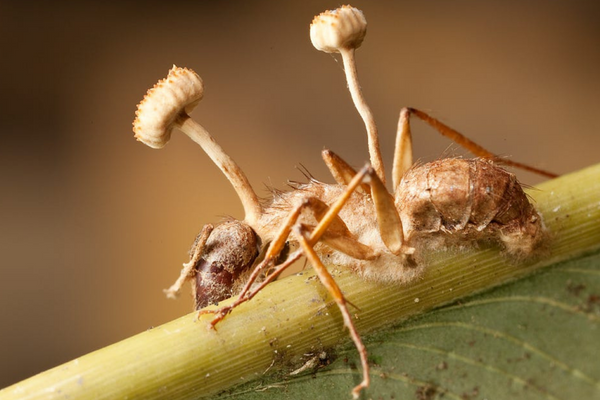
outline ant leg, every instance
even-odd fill
[[[304,226],[301,225],[296,227],[298,239],[304,253],[315,270],[322,283],[336,302],[343,316],[344,324],[348,329],[352,339],[359,353],[363,372],[363,381],[353,389],[352,393],[354,398],[358,398],[361,390],[368,387],[370,382],[369,371],[369,366],[367,360],[367,351],[355,327],[347,307],[347,301],[336,282],[327,269],[322,263],[309,242],[312,241],[308,231]]]
[[[400,112],[400,114],[397,131],[392,172],[393,193],[395,193],[397,188],[401,181],[403,176],[413,164],[412,139],[409,120],[410,112],[408,108],[403,108]]]
[[[163,290],[168,298],[177,298],[183,285],[187,281],[193,278],[196,273],[195,268],[200,258],[207,241],[214,227],[210,224],[208,224],[203,227],[194,244],[194,251],[190,258],[189,262],[183,264],[183,268],[180,273],[179,277],[171,287]],[[193,285],[194,291],[195,289],[195,285]]]
[[[414,250],[403,245],[404,240],[402,223],[399,215],[394,203],[394,198],[387,190],[384,184],[375,173],[371,170],[368,174],[371,193],[375,207],[380,235],[385,245],[393,254],[397,255],[408,254],[414,252]]]
[[[395,207],[392,195],[388,192],[383,183],[371,166],[366,166],[361,169],[347,186],[346,189],[338,199],[328,210],[319,223],[312,232],[309,243],[313,245],[319,240],[331,223],[331,219],[335,217],[346,203],[354,190],[365,181],[370,185],[373,202],[375,206],[380,235],[387,248],[394,254],[398,255],[411,253],[413,249],[406,248],[403,244],[403,234],[402,223]]]
[[[404,172],[409,168],[412,163],[412,150],[409,120],[410,115],[414,115],[431,126],[444,136],[452,140],[478,157],[489,159],[497,163],[522,169],[547,177],[554,178],[558,175],[528,165],[503,158],[491,152],[469,139],[459,132],[446,125],[422,111],[412,108],[403,108],[400,113],[394,163],[394,189],[397,187]]]
[[[348,185],[352,179],[357,173],[353,168],[340,157],[331,150],[326,149],[322,151],[322,157],[327,166],[337,183],[344,185]],[[366,193],[369,193],[369,186],[366,184],[361,184],[356,190]]]
[[[359,242],[352,234],[344,222],[338,215],[334,215],[331,219],[327,221],[327,227],[322,236],[319,240],[331,247],[352,257],[357,259],[364,260],[375,258],[376,254],[370,247]],[[329,207],[326,203],[315,197],[310,197],[305,200],[307,208],[313,215],[317,221],[321,222],[327,214]]]

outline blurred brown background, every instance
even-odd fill
[[[320,159],[320,149],[330,147],[358,167],[367,159],[365,132],[346,90],[340,63],[311,47],[307,29],[314,15],[339,3],[315,0],[299,2],[234,1],[106,2],[0,2],[0,184],[0,387],[163,323],[192,310],[187,291],[178,302],[165,299],[161,291],[175,280],[196,232],[206,222],[217,222],[222,215],[242,216],[242,208],[224,176],[191,141],[176,133],[167,148],[156,152],[134,141],[131,128],[135,107],[145,92],[175,64],[195,69],[205,80],[206,96],[193,115],[240,164],[259,193],[266,196],[265,183],[283,189],[287,179],[304,179],[295,166],[304,165],[319,179],[331,181]],[[357,55],[362,86],[378,121],[389,172],[399,107],[408,105],[425,109],[494,151],[563,174],[600,161],[600,1],[415,1],[373,2],[357,0],[352,4],[364,10],[369,23],[368,35]],[[429,161],[445,153],[449,144],[420,123],[414,123],[416,157]],[[521,180],[533,185],[541,179],[520,173]]]

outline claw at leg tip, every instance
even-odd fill
[[[355,387],[352,391],[352,395],[354,400],[358,400],[363,389],[366,389],[369,385],[368,383],[362,382],[362,383]]]
[[[168,289],[163,289],[163,293],[165,294],[167,298],[172,299],[176,299],[178,298],[180,293],[179,292],[178,290]]]

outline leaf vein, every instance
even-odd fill
[[[398,342],[386,342],[390,345],[395,345],[421,351],[439,354],[443,355],[447,357],[473,366],[482,368],[492,373],[504,376],[511,380],[520,384],[525,387],[531,387],[549,399],[559,400],[559,398],[551,394],[546,390],[538,386],[533,383],[523,379],[504,370],[482,362],[442,349],[433,347],[416,345],[415,344]]]
[[[501,338],[519,346],[528,351],[542,357],[571,375],[576,378],[582,380],[597,389],[600,389],[600,381],[597,381],[580,370],[572,367],[549,354],[535,347],[530,344],[504,332],[491,329],[477,325],[460,322],[440,322],[436,323],[430,323],[407,327],[398,329],[398,332],[406,332],[416,330],[438,328],[454,327],[477,331],[491,335],[495,338]]]

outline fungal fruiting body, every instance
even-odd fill
[[[392,175],[393,189],[390,193],[385,185],[385,173],[379,149],[376,125],[359,86],[353,52],[362,42],[367,29],[363,13],[349,5],[316,16],[311,27],[311,40],[319,50],[342,53],[352,99],[366,126],[371,163],[357,172],[330,150],[322,151],[323,158],[337,183],[328,184],[312,179],[290,191],[276,194],[268,203],[261,204],[243,172],[221,148],[207,131],[189,117],[188,113],[200,100],[203,94],[202,80],[192,70],[173,67],[168,76],[149,91],[138,107],[134,130],[137,139],[155,148],[165,146],[174,127],[180,129],[198,143],[229,179],[244,205],[245,217],[243,221],[228,220],[217,226],[205,225],[198,236],[178,280],[166,292],[169,297],[176,297],[185,281],[191,280],[199,314],[213,313],[212,327],[240,304],[249,300],[301,256],[306,257],[338,306],[360,355],[363,372],[362,381],[351,391],[355,397],[370,383],[366,349],[355,327],[344,296],[322,261],[348,268],[367,279],[403,284],[417,279],[426,266],[422,256],[428,252],[467,246],[480,242],[494,242],[515,258],[527,258],[543,246],[545,235],[541,217],[530,202],[514,176],[496,164],[505,163],[549,176],[553,174],[498,157],[422,111],[406,108],[400,112]],[[412,161],[411,116],[416,116],[479,157],[471,160],[451,158],[415,166]],[[210,310],[201,308],[237,294],[237,298],[228,306]],[[295,242],[299,249],[287,255],[288,242]]]
[[[153,88],[149,89],[143,100],[139,103],[133,126],[135,138],[150,147],[158,149],[163,147],[170,139],[177,118],[192,111],[202,99],[204,91],[203,82],[201,78],[191,70],[184,68],[179,68],[174,65],[166,78],[155,84]]]

